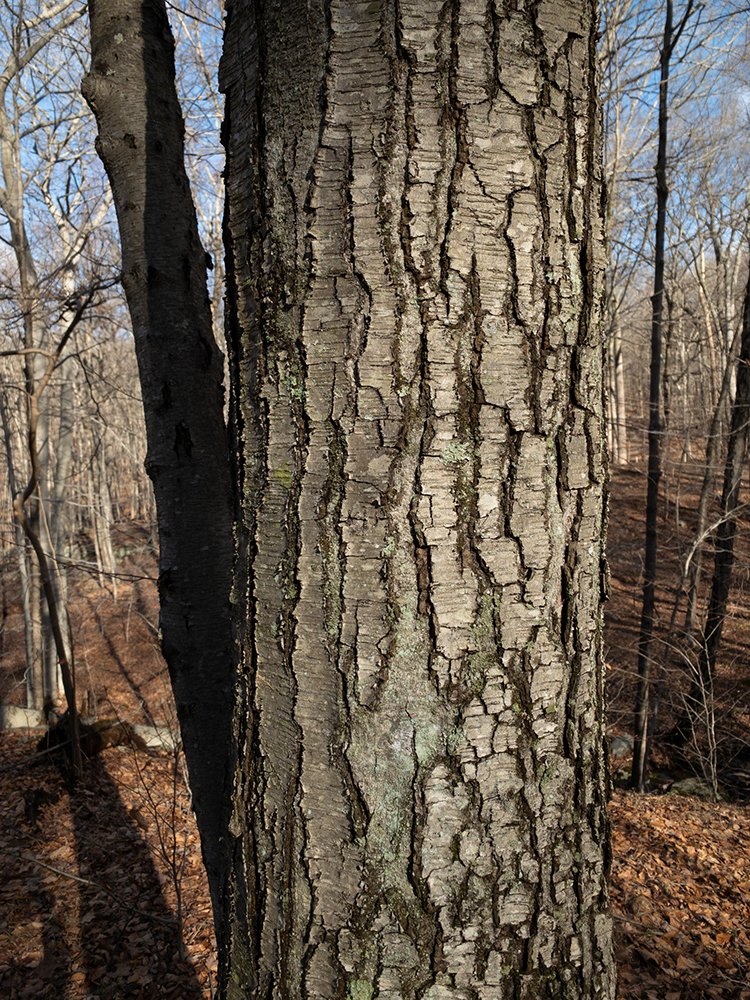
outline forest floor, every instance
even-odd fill
[[[111,747],[92,760],[75,795],[70,795],[56,767],[34,756],[39,730],[0,733],[0,997],[17,1000],[173,1000],[208,997],[215,964],[212,945],[210,905],[179,755],[164,750],[148,754],[130,747]],[[657,741],[654,793],[642,796],[617,788],[612,796],[612,895],[620,1000],[750,1000],[750,807],[744,779],[750,771],[750,613],[739,586],[716,686],[717,774],[724,802],[670,794],[672,783],[692,769],[701,773],[701,755],[685,758],[677,768]],[[114,592],[111,584],[82,573],[74,574],[70,602],[79,680],[88,714],[175,729],[167,675],[158,651],[154,556],[144,532],[127,524],[118,529],[116,542],[122,575]],[[609,554],[612,580],[605,632],[612,732],[626,734],[630,723],[639,609],[639,580],[645,479],[641,470],[618,470],[613,478]],[[663,507],[659,639],[663,649],[675,594],[674,579],[693,525],[697,473],[688,468],[671,478],[670,497]],[[12,578],[4,574],[0,636],[0,702],[22,704],[23,642]],[[664,724],[678,705],[685,672],[679,663],[665,665]],[[745,583],[750,565],[750,524],[742,524],[738,580]],[[627,757],[613,761],[621,778]]]

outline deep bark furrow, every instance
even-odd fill
[[[247,519],[254,598],[247,603],[260,760],[245,759],[261,866],[266,873],[263,928],[245,981],[267,985],[284,939],[284,997],[611,998],[610,932],[606,915],[605,812],[600,617],[603,548],[602,349],[598,334],[602,262],[593,12],[587,5],[539,0],[524,11],[455,0],[436,11],[419,2],[298,4],[267,0],[254,8],[268,46],[262,78],[243,71],[236,33],[228,32],[224,88],[260,145],[268,219],[248,229],[247,180],[258,168],[244,162],[240,138],[229,159],[228,233],[236,287],[246,295],[238,356],[246,358],[264,409],[262,436],[243,445],[246,498],[260,513]],[[229,27],[250,17],[248,0],[232,0]]]

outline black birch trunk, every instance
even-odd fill
[[[92,3],[93,68],[87,84],[119,213],[128,297],[136,333],[162,545],[162,627],[181,718],[217,918],[221,997],[612,999],[614,989],[606,883],[608,865],[601,639],[604,510],[601,180],[593,3],[539,1],[524,12],[471,3],[234,2],[229,5],[223,73],[226,96],[228,329],[233,447],[228,451],[221,420],[220,359],[212,343],[202,260],[184,176],[169,34],[161,2]],[[238,508],[233,596],[239,649],[233,727],[229,600],[232,487]]]
[[[175,91],[173,42],[162,0],[90,0],[92,67],[84,82],[84,93],[96,116],[99,129],[97,148],[110,178],[121,234],[124,285],[132,320],[149,444],[145,467],[154,485],[158,522],[162,646],[172,680],[221,947],[224,941],[221,902],[230,846],[227,834],[234,754],[232,729],[234,661],[230,608],[233,547],[233,507],[228,445],[223,416],[223,358],[214,341],[206,280],[206,256],[201,245],[183,157],[183,123]]]
[[[638,681],[634,712],[634,746],[631,779],[634,788],[643,792],[647,780],[649,753],[649,721],[651,714],[651,649],[655,611],[655,592],[658,538],[658,501],[661,472],[661,383],[666,214],[668,197],[667,167],[668,117],[669,101],[668,92],[670,65],[673,49],[673,0],[667,0],[663,38],[660,59],[660,75],[657,160],[656,167],[656,209],[655,254],[650,353],[648,464],[642,606],[638,648]]]
[[[740,503],[741,485],[746,462],[750,419],[750,278],[745,293],[740,353],[737,362],[736,391],[731,413],[731,421],[721,503],[721,521],[715,535],[714,571],[707,615],[703,633],[696,681],[693,685],[692,699],[703,699],[712,691],[713,677],[728,606],[734,560],[734,545],[737,529],[737,514]]]
[[[535,3],[522,10],[478,3],[231,1],[221,79],[226,93],[228,336],[241,511],[236,591],[243,598],[241,675],[245,700],[231,830],[239,845],[230,895],[233,951],[220,988],[225,997],[474,998],[610,998],[613,994],[610,927],[606,912],[607,838],[600,611],[603,582],[603,348],[600,331],[602,249],[594,4],[569,0]]]

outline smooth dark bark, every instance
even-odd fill
[[[214,909],[220,949],[225,945],[220,906],[228,867],[228,826],[231,807],[234,652],[230,609],[233,550],[233,506],[227,437],[223,417],[223,359],[213,337],[206,278],[207,259],[200,241],[183,156],[183,123],[174,83],[174,47],[163,0],[93,0],[89,5],[93,67],[84,82],[84,95],[95,113],[99,129],[97,148],[110,178],[121,235],[124,285],[132,321],[141,382],[148,443],[146,468],[155,488],[158,525],[162,646],[171,676]]]
[[[701,645],[697,675],[691,694],[693,699],[704,699],[712,689],[713,675],[721,641],[731,586],[734,560],[734,546],[737,530],[737,514],[740,503],[741,485],[747,454],[750,417],[750,278],[748,281],[744,300],[741,344],[737,367],[736,391],[732,412],[721,504],[721,521],[714,537],[714,569],[708,609]]]
[[[675,46],[691,13],[693,2],[689,0],[678,28],[674,28],[672,0],[667,0],[662,45],[660,55],[660,74],[657,161],[655,170],[656,182],[656,217],[654,279],[652,299],[649,406],[649,446],[642,604],[637,663],[638,681],[634,711],[634,746],[631,781],[634,788],[643,792],[647,778],[650,747],[649,733],[653,730],[653,714],[655,703],[651,696],[652,643],[656,602],[655,588],[658,547],[658,502],[661,473],[661,449],[663,426],[661,415],[661,381],[663,332],[666,212],[669,193],[667,171],[670,66]]]

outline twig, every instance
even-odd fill
[[[32,855],[24,853],[20,855],[23,860],[27,861],[68,879],[95,888],[104,892],[124,908],[145,917],[173,928],[177,921],[173,918],[162,917],[150,911],[141,909],[128,903],[102,883],[98,883],[94,881],[57,868],[39,860]]]
[[[616,922],[632,925],[650,934],[659,936],[666,932],[650,926],[633,919],[613,914],[612,919]]]

